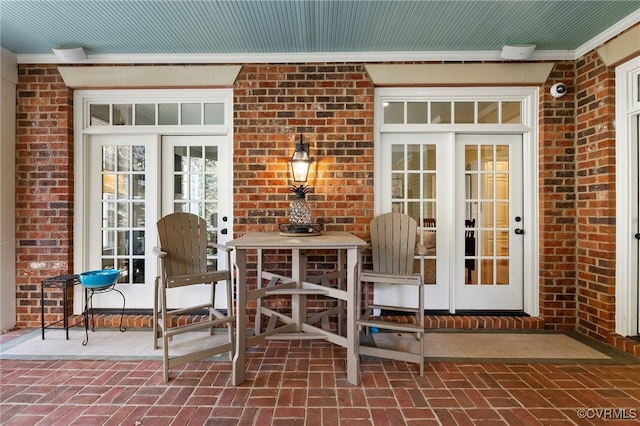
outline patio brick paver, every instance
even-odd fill
[[[362,360],[362,385],[353,387],[346,380],[343,349],[322,341],[273,342],[253,348],[249,354],[247,381],[239,387],[230,386],[230,362],[194,362],[171,370],[171,381],[165,384],[162,378],[161,361],[66,361],[0,360],[0,425],[135,425],[137,421],[142,425],[350,425],[624,425],[639,424],[635,418],[617,419],[606,418],[597,410],[614,409],[629,417],[640,413],[640,364],[608,365],[604,364],[464,362],[427,362],[425,377],[418,376],[416,365],[390,361]]]

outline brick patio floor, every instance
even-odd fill
[[[5,425],[271,425],[614,425],[638,424],[640,416],[640,364],[621,365],[548,363],[427,362],[425,377],[419,377],[415,364],[367,359],[361,361],[362,385],[354,386],[346,382],[344,349],[323,341],[272,342],[249,349],[247,381],[239,387],[230,386],[231,362],[194,362],[171,370],[171,382],[163,383],[161,361],[124,362],[120,361],[60,361],[0,360],[0,424]]]

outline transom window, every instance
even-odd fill
[[[189,102],[180,103],[176,102],[162,103],[157,103],[92,103],[89,107],[89,127],[96,126],[186,126],[213,125],[225,125],[225,103]]]
[[[424,100],[412,101],[383,101],[384,114],[383,119],[384,124],[477,124],[522,124],[522,109],[520,101],[501,100],[489,101],[458,101]]]

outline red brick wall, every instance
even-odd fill
[[[576,182],[577,212],[577,329],[581,332],[604,341],[615,328],[615,182],[615,69],[606,67],[595,52],[591,52],[576,61],[576,115],[577,123],[576,156],[577,178]]]
[[[236,235],[251,230],[277,229],[277,224],[286,220],[290,202],[288,160],[301,132],[310,146],[314,163],[310,177],[313,190],[307,197],[314,219],[324,223],[326,229],[348,231],[367,238],[366,226],[373,214],[373,87],[361,64],[298,64],[278,65],[256,64],[243,66],[234,88],[234,210]],[[548,328],[578,330],[601,338],[613,329],[614,301],[614,201],[613,73],[601,64],[595,52],[577,61],[556,64],[549,80],[541,89],[540,138],[540,269],[541,273],[540,308]],[[73,143],[72,92],[64,86],[55,66],[21,65],[19,72],[17,111],[17,303],[19,327],[39,325],[39,283],[44,278],[72,271]],[[569,94],[557,101],[548,94],[549,86],[561,80],[570,86]],[[310,260],[318,269],[331,268],[336,260],[327,253],[314,253]],[[290,265],[282,256],[272,255],[266,259],[266,267],[276,266],[285,272]],[[59,306],[48,308],[52,314],[62,311]]]
[[[241,234],[247,231],[277,230],[277,223],[288,222],[288,211],[293,198],[289,188],[293,183],[289,176],[288,161],[301,134],[310,145],[310,155],[314,161],[311,168],[309,184],[313,190],[306,196],[314,221],[323,223],[325,229],[351,232],[366,238],[366,228],[373,215],[373,115],[374,89],[362,64],[286,64],[280,65],[252,64],[243,66],[234,88],[234,199],[235,233]],[[309,269],[335,269],[335,253],[313,252],[309,257]],[[264,259],[265,269],[289,272],[290,260],[277,253],[271,253]],[[283,300],[274,300],[271,306],[282,306],[288,304]],[[248,258],[250,269],[255,269],[255,258]],[[323,307],[323,302],[319,300],[316,305]]]
[[[559,330],[574,329],[576,320],[575,285],[575,240],[576,226],[575,215],[576,211],[575,192],[575,93],[574,89],[575,71],[573,61],[555,64],[547,82],[541,88],[540,97],[539,180],[540,194],[539,198],[540,208],[540,315],[545,319],[545,328]],[[561,82],[566,84],[570,91],[562,98],[554,98],[550,93],[551,85]]]
[[[34,326],[40,324],[40,283],[43,278],[70,273],[73,269],[72,234],[73,228],[73,124],[72,91],[66,87],[55,66],[20,65],[17,88],[16,157],[16,244],[17,326]],[[53,302],[45,302],[47,319],[58,319],[63,310],[61,304],[61,290],[50,289]]]

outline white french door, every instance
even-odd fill
[[[117,269],[121,271],[118,289],[124,293],[128,308],[140,309],[153,307],[153,285],[158,269],[157,259],[151,253],[157,242],[156,222],[161,216],[178,211],[190,212],[206,218],[211,241],[225,244],[232,234],[231,182],[228,158],[230,154],[227,136],[92,135],[89,139],[90,152],[89,231],[89,262],[93,269]],[[208,294],[206,286],[188,291],[175,291],[171,299],[176,305],[195,304]],[[116,293],[109,292],[94,296],[94,306],[100,308],[116,308],[122,306],[122,298]],[[212,252],[210,256],[210,268],[227,267],[223,253]],[[224,286],[219,286],[219,308],[226,308]]]
[[[226,136],[181,135],[181,136],[162,136],[162,216],[175,212],[190,212],[206,219],[208,231],[209,242],[224,244],[232,238],[232,228],[231,181],[225,159],[229,158],[231,152]],[[191,286],[187,288],[170,289],[170,300],[177,306],[196,305],[208,297],[210,291],[207,286]],[[212,251],[208,256],[209,267],[213,270],[227,268],[225,254]],[[216,303],[218,308],[226,308],[226,287],[220,284],[216,290]]]
[[[425,309],[430,310],[445,310],[453,312],[463,310],[523,310],[523,244],[525,224],[523,203],[522,135],[498,135],[442,133],[386,133],[381,136],[381,175],[385,176],[377,193],[382,197],[382,210],[406,213],[416,219],[419,225],[419,241],[425,249],[425,255],[416,259],[414,271],[423,273],[425,285]],[[375,293],[375,299],[392,300],[396,303],[403,303],[408,296],[396,290]]]
[[[456,139],[455,242],[455,260],[464,259],[464,268],[455,267],[455,310],[514,310],[519,311],[523,309],[523,255],[525,219],[523,215],[522,140],[521,135],[457,135]]]

